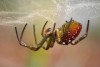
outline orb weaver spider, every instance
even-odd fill
[[[79,38],[79,39],[74,42],[74,41],[79,34],[82,28],[82,27],[81,23],[80,23],[76,21],[71,18],[70,21],[66,21],[60,28],[55,29],[56,23],[54,23],[53,28],[47,28],[45,31],[45,26],[46,26],[48,22],[47,20],[43,27],[41,34],[42,35],[42,39],[38,44],[37,42],[35,30],[35,26],[33,23],[33,29],[34,33],[35,43],[37,47],[29,46],[24,42],[22,40],[23,34],[27,25],[27,22],[23,28],[20,38],[19,38],[17,30],[17,27],[15,27],[15,30],[18,41],[21,46],[26,47],[32,50],[36,51],[40,49],[42,47],[44,48],[42,49],[48,50],[51,46],[51,49],[54,45],[55,41],[59,44],[63,45],[67,45],[70,44],[75,45],[79,42],[83,40],[83,39],[87,37],[88,33],[89,25],[89,21],[88,19],[86,31],[84,35]],[[47,45],[45,48],[43,45],[46,41]]]

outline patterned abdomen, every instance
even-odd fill
[[[65,35],[64,40],[65,44],[68,44],[76,38],[79,34],[82,28],[82,27],[81,23],[79,23],[76,21],[72,21],[69,28],[68,34]]]

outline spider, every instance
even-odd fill
[[[56,23],[54,23],[53,28],[49,28],[45,29],[46,26],[48,22],[47,20],[44,25],[41,33],[42,37],[42,39],[38,44],[37,42],[35,30],[35,26],[33,23],[33,29],[35,41],[36,47],[32,46],[28,46],[24,41],[22,41],[23,34],[27,25],[27,22],[23,28],[22,32],[20,37],[18,36],[17,27],[15,27],[15,30],[18,41],[21,46],[26,47],[34,51],[36,51],[40,49],[41,47],[46,50],[47,50],[51,47],[52,48],[53,47],[55,42],[57,42],[57,43],[62,45],[66,45],[70,44],[75,45],[79,42],[83,40],[83,39],[87,37],[88,33],[89,25],[89,21],[88,19],[86,31],[84,35],[79,38],[78,40],[74,41],[79,34],[82,28],[82,24],[76,21],[71,18],[70,21],[66,21],[60,28],[55,29]],[[46,41],[47,45],[45,47],[43,46]]]

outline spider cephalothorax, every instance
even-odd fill
[[[37,47],[33,47],[32,45],[32,47],[25,44],[26,43],[22,41],[23,34],[25,29],[27,25],[26,23],[24,27],[24,29],[23,27],[22,33],[20,37],[21,38],[19,38],[17,30],[17,27],[15,27],[16,34],[18,41],[20,45],[28,48],[32,50],[36,51],[42,47],[46,50],[50,49],[49,48],[49,47],[53,47],[55,42],[55,41],[59,44],[66,45],[70,44],[74,45],[81,41],[82,40],[87,37],[89,25],[89,20],[88,20],[86,32],[84,35],[74,42],[74,41],[79,34],[82,28],[82,27],[81,23],[80,23],[76,21],[71,18],[72,19],[68,22],[67,20],[60,28],[55,29],[55,27],[56,23],[55,22],[53,28],[54,29],[50,28],[45,29],[45,27],[48,21],[47,20],[43,27],[41,34],[43,38],[42,39],[38,44],[37,41],[35,31],[35,26],[33,23],[33,28],[35,40],[35,45],[36,43]],[[42,45],[46,42],[47,42],[47,46],[45,47]]]

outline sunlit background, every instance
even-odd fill
[[[0,0],[0,67],[100,67],[100,21],[100,0]],[[90,20],[90,24],[88,37],[76,45],[67,45],[63,46],[56,43],[54,47],[46,51],[41,48],[39,51],[32,51],[24,47],[20,46],[16,37],[15,31],[14,29],[15,25],[18,29],[19,36],[21,33],[22,29],[26,22],[29,25],[27,26],[23,37],[23,40],[29,45],[33,45],[35,46],[34,40],[33,31],[32,25],[35,24],[36,29],[36,33],[38,41],[38,43],[41,39],[41,31],[44,24],[48,19],[49,22],[46,27],[50,27],[52,28],[55,21],[57,23],[56,28],[60,27],[67,20],[69,21],[71,17],[75,20],[81,23],[82,23],[83,26],[82,31],[77,39],[85,33],[87,21],[88,19]]]

